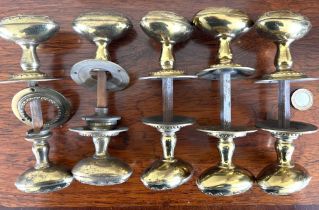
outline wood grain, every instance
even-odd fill
[[[24,88],[25,84],[5,85],[0,87],[0,105],[1,109],[0,128],[0,205],[10,207],[128,207],[139,209],[153,208],[164,209],[171,207],[177,209],[214,209],[221,206],[230,205],[238,208],[248,205],[245,209],[261,207],[266,209],[270,207],[277,208],[297,209],[302,208],[316,209],[319,204],[319,170],[318,143],[319,134],[304,135],[296,143],[295,160],[308,169],[313,177],[309,186],[301,192],[290,196],[278,197],[265,194],[256,185],[247,193],[231,197],[210,197],[203,194],[196,187],[195,180],[202,171],[218,162],[216,140],[196,130],[196,125],[182,129],[178,134],[176,156],[192,163],[195,170],[194,177],[186,184],[175,190],[160,192],[149,191],[144,187],[139,178],[145,168],[161,155],[160,135],[156,130],[141,123],[141,117],[161,114],[161,83],[153,81],[139,81],[138,78],[160,68],[158,62],[160,50],[159,44],[149,40],[139,27],[139,20],[150,10],[171,10],[190,19],[199,10],[209,6],[227,6],[237,8],[246,12],[255,20],[266,11],[284,9],[300,12],[310,18],[313,28],[307,36],[293,44],[292,49],[295,68],[311,76],[318,76],[319,56],[319,2],[315,0],[302,1],[298,0],[239,0],[235,1],[221,0],[186,0],[136,1],[66,0],[62,1],[48,0],[1,0],[0,7],[1,17],[19,14],[32,14],[47,15],[55,19],[61,26],[60,32],[54,37],[38,49],[42,70],[57,77],[65,77],[63,81],[41,83],[41,86],[53,88],[64,94],[72,103],[75,114],[70,121],[61,127],[54,130],[54,135],[50,142],[51,146],[51,160],[70,169],[80,160],[94,153],[91,139],[82,137],[68,131],[68,128],[85,124],[80,117],[93,113],[97,97],[93,92],[77,85],[70,79],[69,74],[71,66],[82,59],[94,58],[95,46],[76,34],[71,27],[72,20],[81,13],[89,11],[106,10],[113,10],[129,15],[135,27],[125,38],[111,44],[110,52],[112,59],[128,70],[131,78],[130,87],[123,91],[109,94],[108,101],[111,113],[122,116],[121,125],[129,126],[129,131],[112,140],[109,151],[113,155],[129,163],[135,171],[127,183],[118,186],[100,187],[89,186],[75,182],[65,190],[49,194],[33,195],[21,193],[14,186],[15,178],[34,163],[30,142],[24,141],[25,132],[28,128],[19,122],[13,115],[10,108],[11,100],[15,93]],[[246,125],[253,126],[257,120],[277,117],[277,85],[254,85],[254,79],[234,81],[232,95],[233,119],[234,125]],[[219,114],[218,83],[201,80],[188,80],[175,83],[174,113],[196,118],[198,125],[218,124]],[[273,65],[275,47],[271,42],[258,36],[254,29],[232,43],[235,62],[257,68],[256,78],[275,69]],[[266,132],[259,131],[247,137],[236,140],[235,163],[248,169],[256,175],[268,164],[275,160],[274,139]],[[193,74],[213,63],[217,52],[217,42],[195,29],[192,39],[187,43],[177,46],[175,52],[177,68]],[[5,79],[10,74],[19,72],[20,50],[18,46],[0,39],[0,79]],[[292,89],[309,88],[315,96],[314,105],[311,110],[302,112],[293,110],[292,115],[293,119],[319,125],[319,90],[317,82],[293,84]]]

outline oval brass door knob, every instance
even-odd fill
[[[256,27],[258,32],[263,36],[272,40],[277,46],[277,52],[275,58],[275,63],[276,71],[268,75],[265,75],[262,80],[258,81],[258,83],[275,83],[281,80],[299,81],[310,80],[316,80],[316,78],[309,78],[303,73],[297,71],[293,69],[293,62],[292,57],[290,51],[290,44],[295,41],[305,36],[311,28],[311,24],[307,17],[305,17],[300,14],[289,11],[283,10],[278,11],[273,11],[267,12],[260,17],[256,22]]]
[[[231,51],[230,44],[233,39],[246,32],[253,26],[253,21],[243,12],[239,10],[225,7],[210,7],[200,11],[194,16],[193,21],[194,25],[203,31],[211,35],[219,40],[218,63],[198,73],[198,75],[200,78],[212,80],[217,80],[222,72],[231,72],[231,78],[235,78],[248,76],[253,74],[256,71],[252,68],[248,67],[244,67],[238,64],[233,63],[233,56]]]
[[[128,32],[128,30],[132,28],[132,24],[129,19],[121,14],[114,12],[89,12],[81,15],[74,20],[73,25],[74,30],[96,44],[97,47],[95,59],[87,59],[77,63],[71,68],[71,78],[78,84],[93,89],[95,89],[97,85],[97,80],[92,71],[94,69],[99,69],[109,73],[107,84],[106,88],[111,91],[118,91],[127,87],[129,83],[129,76],[126,70],[117,64],[110,61],[110,56],[107,47],[112,41],[118,39]]]
[[[161,43],[162,43],[162,51],[160,60],[161,70],[150,73],[150,77],[144,77],[141,79],[160,79],[168,76],[181,79],[194,78],[194,76],[184,75],[184,71],[174,69],[174,63],[175,61],[173,53],[173,46],[178,43],[185,41],[189,39],[193,30],[191,25],[188,20],[181,16],[175,13],[167,11],[150,11],[140,20],[140,25],[144,32],[150,37]]]
[[[19,45],[22,49],[22,56],[20,64],[23,71],[22,73],[14,75],[7,81],[1,81],[1,83],[19,82],[36,81],[41,81],[56,80],[56,78],[53,78],[40,71],[39,70],[40,65],[38,57],[36,53],[36,49],[39,44],[49,39],[59,30],[59,26],[52,20],[48,16],[25,15],[18,15],[5,18],[0,21],[0,36],[5,39],[10,40],[14,42]]]

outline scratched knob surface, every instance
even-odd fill
[[[52,20],[48,16],[25,15],[19,15],[17,16],[13,16],[5,18],[0,21],[0,36],[5,39],[13,41],[20,44],[27,43],[39,43],[48,40],[52,36],[59,30],[59,26]]]
[[[86,13],[76,18],[73,22],[73,27],[75,31],[84,36],[88,39],[94,41],[101,39],[114,40],[119,38],[133,26],[130,20],[122,14],[114,12],[92,12],[90,13]]]
[[[160,42],[164,41],[168,41],[171,43],[176,43],[184,41],[190,38],[192,30],[193,30],[191,25],[188,20],[183,17],[172,12],[164,11],[151,11],[144,16],[140,22],[140,24],[144,32],[149,36],[155,39]]]

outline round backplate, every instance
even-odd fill
[[[172,121],[168,122],[164,122],[163,117],[164,116],[154,116],[150,117],[147,117],[142,120],[144,124],[157,128],[179,128],[191,125],[196,121],[193,118],[181,116],[173,116],[173,117]]]
[[[207,133],[209,135],[219,138],[220,135],[232,135],[235,137],[243,137],[247,135],[248,133],[252,133],[257,131],[257,129],[252,127],[236,127],[224,128],[220,126],[212,127],[214,126],[204,126],[197,129],[199,130],[199,131]]]
[[[71,104],[62,94],[54,90],[47,88],[36,87],[27,88],[22,90],[15,95],[12,100],[12,104],[11,104],[14,115],[22,122],[32,127],[32,119],[29,115],[26,110],[26,105],[33,100],[37,100],[46,101],[56,107],[57,111],[57,115],[54,119],[44,122],[43,128],[53,128],[61,125],[65,123],[70,117]]]
[[[129,76],[126,70],[117,64],[109,61],[98,60],[94,59],[89,59],[78,62],[74,65],[71,70],[71,78],[78,84],[87,87],[91,89],[96,89],[97,84],[97,80],[91,70],[98,70],[108,72],[110,75],[107,81],[107,90],[112,91],[118,91],[123,89],[127,87],[129,83]]]
[[[171,78],[175,80],[179,80],[194,79],[198,77],[195,75],[177,75],[163,76],[157,75],[155,76],[149,76],[141,77],[138,79],[143,80],[159,80],[167,78]]]
[[[292,121],[290,123],[290,127],[288,128],[283,128],[279,127],[279,123],[278,120],[268,120],[266,121],[260,122],[256,124],[257,127],[262,129],[263,130],[268,131],[272,133],[286,133],[303,134],[310,134],[315,132],[319,129],[316,126],[308,123]]]
[[[231,65],[214,65],[209,68],[202,71],[198,73],[197,74],[198,77],[203,79],[212,80],[219,80],[220,78],[220,74],[223,72],[230,72],[231,76],[232,79],[236,79],[251,76],[255,71],[255,69],[248,67],[244,67],[237,64],[233,64]]]
[[[87,127],[79,127],[75,128],[70,128],[69,130],[73,132],[77,132],[79,135],[84,136],[104,137],[106,137],[117,136],[119,133],[124,132],[128,130],[128,128],[124,127],[122,127],[110,130],[93,130]]]

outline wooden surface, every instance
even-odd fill
[[[270,10],[287,9],[302,13],[310,18],[313,28],[307,36],[293,44],[292,49],[295,68],[311,76],[318,76],[319,58],[319,2],[315,0],[304,1],[288,0],[284,1],[272,0],[243,0],[233,1],[217,0],[186,1],[180,0],[144,1],[140,0],[130,1],[72,0],[59,1],[51,0],[20,0],[16,1],[0,0],[0,17],[21,14],[38,14],[50,16],[60,24],[61,28],[59,33],[38,49],[42,70],[57,77],[65,77],[64,81],[41,83],[41,86],[54,88],[66,96],[72,103],[75,114],[70,121],[61,127],[54,130],[54,135],[50,142],[51,146],[50,156],[52,161],[71,169],[77,161],[93,154],[93,145],[90,138],[80,137],[76,133],[68,132],[68,128],[85,124],[80,117],[93,113],[96,100],[94,92],[77,85],[69,78],[70,66],[81,60],[94,57],[95,47],[72,30],[71,21],[82,12],[101,10],[113,10],[124,13],[131,18],[135,29],[121,40],[112,44],[110,48],[112,59],[130,72],[131,84],[126,90],[108,95],[109,107],[112,114],[122,116],[121,125],[129,126],[129,131],[113,139],[108,152],[129,163],[134,170],[133,176],[126,183],[117,186],[99,187],[84,185],[74,181],[69,188],[55,193],[38,195],[20,193],[14,186],[15,178],[34,163],[30,143],[24,140],[25,133],[28,128],[17,120],[11,112],[11,99],[15,93],[24,88],[26,84],[1,85],[0,90],[0,105],[1,109],[0,128],[0,205],[14,207],[129,207],[160,208],[193,209],[223,206],[226,210],[228,205],[237,206],[248,205],[254,208],[259,205],[265,208],[283,205],[287,208],[305,208],[316,209],[319,204],[319,172],[318,142],[319,134],[305,135],[296,142],[295,161],[307,168],[313,177],[308,187],[301,192],[290,196],[278,197],[266,195],[255,184],[250,192],[237,196],[229,197],[210,197],[203,194],[196,187],[195,180],[202,171],[217,163],[218,159],[216,140],[196,130],[197,125],[218,124],[219,110],[218,83],[201,80],[180,81],[175,83],[174,113],[197,118],[197,124],[183,129],[178,133],[176,155],[192,164],[195,170],[193,178],[186,184],[174,190],[162,192],[154,192],[146,189],[139,179],[144,169],[161,156],[160,135],[156,130],[141,123],[141,117],[161,114],[161,83],[154,81],[139,81],[138,77],[145,76],[151,71],[159,69],[160,45],[148,39],[139,26],[139,20],[150,10],[171,10],[190,19],[199,10],[209,6],[226,6],[238,8],[248,13],[254,21],[265,12]],[[232,88],[233,121],[235,125],[254,125],[258,119],[276,118],[277,110],[277,85],[254,85],[254,79],[233,81]],[[256,78],[274,70],[273,63],[275,47],[271,42],[258,36],[254,29],[232,43],[235,62],[257,68]],[[273,146],[274,140],[267,132],[259,132],[236,140],[235,163],[248,169],[256,175],[268,164],[276,160],[276,156]],[[217,52],[217,43],[209,37],[196,30],[190,42],[176,47],[176,67],[193,74],[213,63]],[[18,46],[0,39],[0,79],[5,79],[10,74],[20,72],[19,61],[21,52]],[[315,96],[314,106],[310,110],[302,112],[293,110],[292,115],[293,119],[319,125],[318,115],[319,95],[317,82],[295,83],[292,89],[309,88]]]

